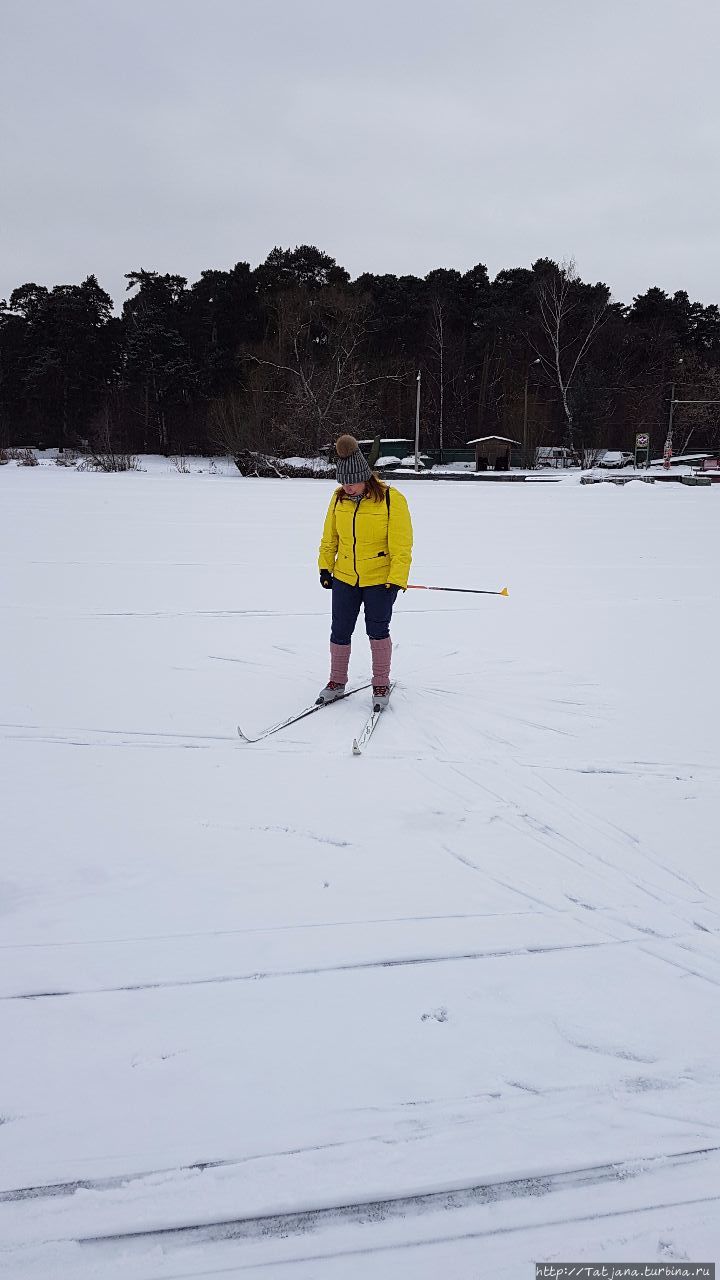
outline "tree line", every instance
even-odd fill
[[[206,270],[193,285],[182,276],[138,269],[127,274],[127,296],[119,316],[94,275],[76,285],[22,285],[0,304],[0,443],[179,454],[260,451],[278,456],[316,455],[339,431],[404,438],[414,436],[417,377],[421,373],[421,443],[424,450],[450,449],[478,436],[496,434],[520,441],[529,464],[539,445],[564,444],[586,459],[598,448],[633,449],[635,432],[649,431],[654,454],[662,450],[673,387],[677,400],[720,400],[720,311],[690,300],[686,293],[651,288],[628,305],[612,301],[607,284],[582,282],[573,264],[541,259],[531,267],[502,270],[492,280],[482,263],[465,272],[436,269],[424,277],[364,274],[355,279],[329,255],[310,245],[293,249],[275,248],[259,267],[241,261],[228,271]],[[720,447],[720,416],[710,404],[675,406],[675,452]]]

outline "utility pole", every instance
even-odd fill
[[[418,370],[416,382],[417,382],[416,405],[415,443],[415,471],[419,472],[419,441],[420,419],[420,401],[421,379],[421,370]]]
[[[530,363],[527,368],[524,390],[523,438],[523,466],[527,468],[529,466],[528,455],[527,432],[528,422],[528,391],[529,375],[532,367],[542,362],[539,357]]]
[[[673,415],[675,400],[674,396],[675,386],[673,382],[671,389],[669,417],[667,434],[663,454],[663,465],[664,469],[668,470],[671,464],[672,450],[672,431]]]
[[[665,446],[663,462],[665,467],[670,466],[670,459],[672,455],[672,433],[673,411],[674,405],[720,405],[720,400],[710,399],[678,399],[674,398],[674,385],[671,395],[671,402],[669,426]],[[686,448],[694,429],[691,429],[685,444],[684,448]]]

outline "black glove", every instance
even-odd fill
[[[320,582],[322,587],[326,589],[331,589],[333,584],[333,576],[328,569],[322,569],[320,572]]]

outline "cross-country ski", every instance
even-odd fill
[[[325,702],[318,700],[306,706],[302,710],[263,730],[258,735],[249,735],[238,725],[237,732],[241,741],[250,744],[255,744],[312,715],[336,702],[341,701],[364,689],[371,687],[369,683],[365,683],[345,691],[331,701]]]
[[[357,756],[361,755],[376,727],[388,704],[387,700],[381,702],[374,699],[372,711],[360,733],[353,741],[352,748],[353,754]],[[393,683],[389,688],[387,698],[395,687]]]

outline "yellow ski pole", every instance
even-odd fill
[[[453,592],[479,594],[487,594],[508,597],[509,593],[507,586],[500,590],[493,590],[462,588],[454,588],[442,586],[428,586],[416,584],[408,584],[408,589]]]

